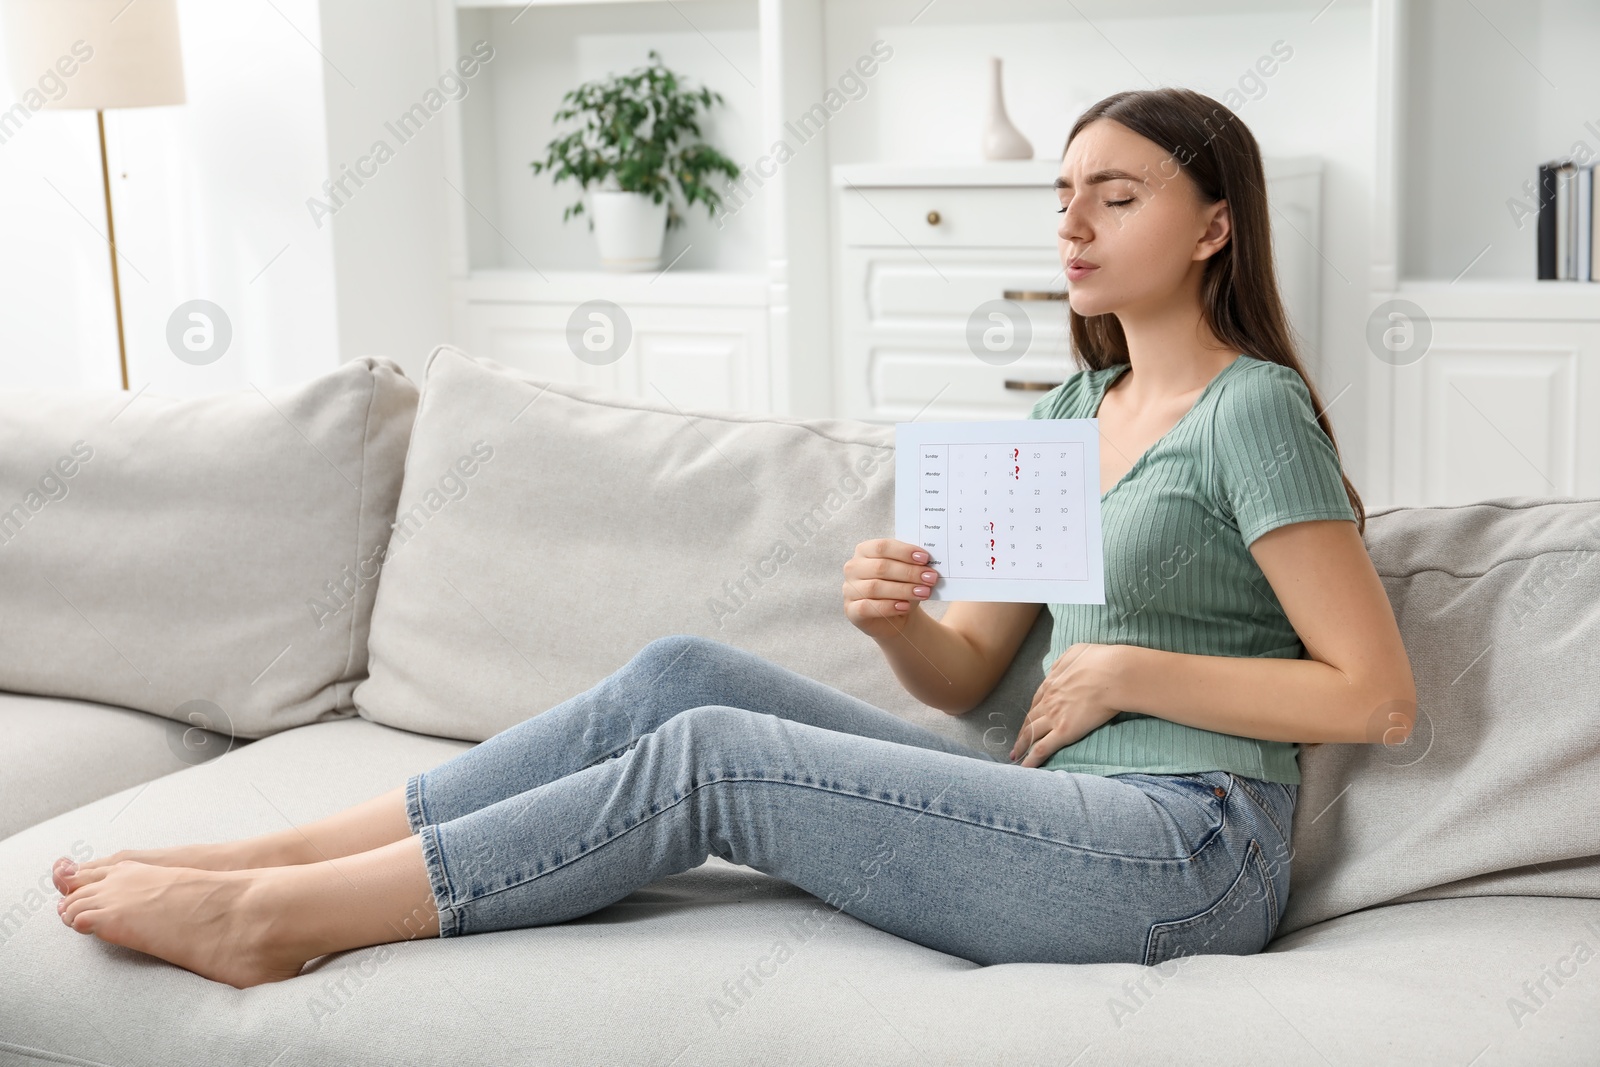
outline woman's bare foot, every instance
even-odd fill
[[[76,931],[161,958],[207,978],[241,988],[295,977],[306,961],[333,952],[439,934],[438,914],[419,838],[411,836],[336,860],[231,871],[214,871],[122,861],[67,874],[70,890],[57,905],[63,922]]]
[[[73,879],[77,886],[57,904],[63,922],[75,931],[158,957],[209,979],[241,988],[295,977],[309,958],[267,932],[275,925],[261,891],[261,871],[211,871],[124,861],[83,871]]]

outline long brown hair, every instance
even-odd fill
[[[1080,114],[1067,138],[1067,145],[1093,120],[1110,119],[1169,151],[1180,169],[1193,183],[1203,203],[1228,202],[1232,225],[1229,241],[1205,262],[1201,291],[1203,313],[1213,334],[1234,349],[1293,369],[1306,385],[1319,424],[1338,454],[1337,441],[1316,388],[1301,364],[1280,296],[1274,268],[1264,170],[1259,147],[1252,133],[1231,110],[1208,96],[1181,87],[1119,92],[1103,99]],[[1115,313],[1083,317],[1069,308],[1071,337],[1075,355],[1090,370],[1130,363],[1126,338]],[[1349,477],[1340,473],[1360,531],[1364,533],[1365,509]]]

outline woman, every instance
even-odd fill
[[[1296,743],[1403,741],[1416,707],[1411,672],[1390,606],[1361,541],[1362,505],[1341,471],[1330,428],[1296,358],[1274,282],[1262,165],[1253,135],[1225,108],[1199,93],[1169,89],[1111,95],[1076,120],[1060,166],[1058,248],[1069,278],[1073,346],[1087,365],[1036,404],[1032,417],[1099,418],[1107,604],[1055,606],[1051,659],[1008,762],[969,749],[827,686],[717,641],[682,635],[658,639],[598,685],[376,798],[313,824],[243,841],[134,852],[53,868],[65,924],[241,988],[291,977],[312,957],[382,942],[548,924],[582,916],[714,854],[785,879],[884,931],[978,962],[1159,962],[1190,953],[1253,954],[1271,940],[1288,893],[1291,821],[1299,781]],[[938,578],[920,547],[888,538],[864,541],[844,567],[844,613],[879,645],[909,693],[954,716],[974,708],[1004,674],[1042,605],[959,602],[937,621],[919,607]]]

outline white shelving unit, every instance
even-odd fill
[[[559,380],[578,381],[637,395],[664,396],[681,407],[828,413],[828,367],[791,367],[790,353],[826,351],[826,243],[800,217],[808,198],[793,188],[826,163],[816,148],[766,176],[747,169],[741,195],[719,225],[699,206],[668,237],[660,272],[627,274],[599,271],[585,214],[563,225],[560,212],[583,195],[572,181],[554,186],[548,174],[533,176],[528,163],[543,156],[561,94],[582,81],[640,65],[647,46],[659,49],[667,66],[724,95],[705,125],[708,139],[741,165],[756,159],[778,136],[796,97],[816,95],[813,73],[821,69],[821,6],[810,0],[586,0],[519,2],[436,0],[440,60],[451,61],[477,39],[495,48],[486,83],[445,119],[451,317],[455,334],[470,351]],[[610,300],[627,316],[636,341],[616,363],[596,366],[573,358],[566,329],[572,308],[588,300]]]

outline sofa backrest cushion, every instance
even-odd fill
[[[370,676],[354,693],[360,714],[383,724],[445,737],[480,741],[595,685],[655,638],[679,633],[704,635],[750,651],[943,734],[999,755],[1006,754],[1042,676],[1051,620],[1046,610],[990,698],[960,719],[921,704],[903,689],[874,643],[843,616],[841,568],[861,539],[893,535],[893,428],[867,422],[692,411],[579,385],[555,384],[444,345],[430,355],[391,543],[380,584],[370,642]],[[924,609],[940,618],[948,601]]]
[[[365,673],[366,641],[376,577],[392,522],[418,390],[391,359],[367,356],[297,387],[267,391],[252,388],[191,398],[120,392],[0,391],[0,595],[10,618],[0,629],[0,689],[120,705],[246,738],[353,713],[353,686]]]
[[[1302,782],[1292,832],[1291,891],[1280,934],[1372,905],[1454,896],[1527,894],[1600,897],[1600,562],[1600,499],[1519,497],[1488,500],[1463,506],[1392,508],[1370,514],[1364,540],[1395,611],[1419,692],[1416,725],[1404,744],[1325,744],[1302,748]],[[1372,737],[1380,736],[1387,709],[1374,708]]]

